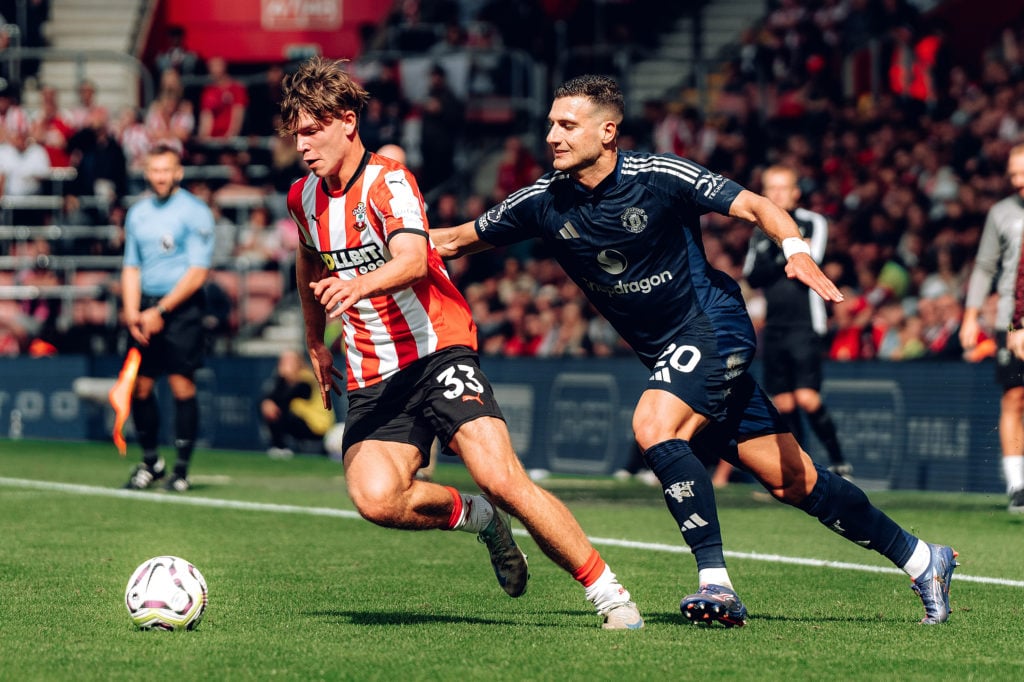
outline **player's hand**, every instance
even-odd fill
[[[324,409],[331,410],[332,406],[330,394],[332,390],[338,395],[342,395],[342,389],[335,379],[343,380],[345,376],[334,366],[333,355],[326,346],[321,343],[309,346],[309,354],[314,372],[320,388],[320,392]]]
[[[336,318],[364,297],[363,293],[357,278],[352,280],[343,280],[336,277],[328,277],[315,282],[310,282],[309,286],[312,290],[314,295],[328,312],[328,317]]]
[[[980,326],[976,317],[969,315],[965,315],[962,321],[959,333],[959,338],[962,348],[967,351],[972,350],[976,347],[979,334]],[[1010,332],[1010,336],[1008,336],[1008,346],[1012,350],[1014,349],[1009,344],[1009,338],[1016,332]],[[1024,343],[1024,338],[1022,338],[1020,343]],[[1014,351],[1019,357],[1020,355]]]
[[[1012,353],[1019,359],[1024,360],[1024,329],[1020,329],[1018,330],[1010,331],[1007,336],[1007,346]]]
[[[785,269],[787,276],[791,279],[796,279],[812,289],[827,302],[833,302],[837,303],[843,301],[844,297],[838,288],[822,271],[808,253],[797,253],[789,258]]]

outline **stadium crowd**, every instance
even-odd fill
[[[1011,192],[1004,173],[1007,150],[1024,139],[1024,20],[1009,25],[975,65],[955,59],[942,29],[906,0],[780,0],[749,30],[714,77],[709,101],[699,104],[691,89],[643,104],[642,113],[623,122],[622,146],[684,155],[757,191],[760,170],[772,163],[796,168],[805,206],[828,217],[832,226],[824,270],[844,289],[846,301],[831,308],[829,356],[834,360],[963,358],[958,337],[965,283],[988,207]],[[160,87],[146,108],[110,112],[95,103],[95,84],[83,80],[73,106],[64,107],[54,89],[41,86],[38,110],[23,109],[15,82],[0,89],[0,163],[4,197],[42,195],[60,199],[50,209],[14,202],[2,212],[8,226],[47,224],[83,228],[64,238],[10,239],[0,242],[0,256],[28,256],[29,266],[0,273],[2,284],[72,284],[48,266],[50,256],[120,256],[125,205],[144,188],[138,164],[145,149],[157,141],[173,141],[186,153],[188,188],[209,202],[217,217],[217,265],[288,273],[296,236],[284,208],[284,191],[305,170],[290,141],[275,135],[277,104],[287,64],[273,64],[257,78],[237,79],[224,59],[188,52],[183,31],[174,29],[152,64]],[[513,116],[488,123],[472,105],[490,93],[502,91],[505,63],[478,64],[457,78],[441,58],[463,48],[510,48],[528,51],[567,78],[549,35],[523,27],[556,26],[567,10],[561,3],[400,0],[383,24],[365,33],[375,59],[357,64],[372,100],[359,125],[368,147],[402,144],[425,192],[432,226],[447,226],[471,219],[550,168],[545,149],[531,122]],[[484,354],[523,356],[604,356],[628,353],[622,342],[554,263],[537,245],[522,245],[453,262],[448,267],[474,310]],[[0,354],[26,353],[34,340],[63,353],[82,348],[80,328],[111,326],[79,312],[58,325],[59,299],[6,300],[0,328]],[[631,3],[576,2],[577,13],[606,11],[602,23],[571,15],[566,36],[569,46],[596,39],[580,27],[602,27],[596,43],[636,40],[652,22],[657,3],[638,0]],[[706,218],[705,243],[711,262],[740,281],[751,227],[720,216]],[[844,66],[862,57],[872,38],[882,49],[870,52],[884,77],[878,87],[849,96],[842,77]],[[395,55],[429,56],[433,61],[415,98]],[[983,316],[984,341],[966,359],[978,360],[994,352],[991,311]],[[240,325],[222,305],[210,323],[228,334]],[[746,291],[754,323],[763,318],[763,302],[755,290]],[[467,152],[494,143],[498,150],[489,166]],[[592,62],[567,67],[583,71],[596,69]]]

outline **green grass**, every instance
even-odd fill
[[[972,582],[968,576],[1024,580],[1024,519],[1006,514],[1003,496],[898,492],[872,493],[872,499],[896,520],[930,540],[951,543],[961,552],[961,579],[954,582],[951,621],[935,628],[916,625],[923,611],[905,576],[732,557],[729,571],[751,613],[748,627],[735,629],[691,627],[678,612],[678,600],[695,587],[695,564],[688,554],[598,542],[598,547],[640,604],[648,626],[641,632],[604,632],[577,584],[543,557],[529,538],[521,541],[531,560],[531,586],[525,597],[512,601],[496,586],[484,549],[469,534],[383,530],[359,519],[154,502],[201,498],[351,510],[339,465],[313,457],[278,462],[253,453],[202,451],[194,457],[194,490],[182,497],[154,491],[139,499],[20,486],[10,479],[62,482],[113,489],[123,483],[134,460],[121,460],[107,444],[0,440],[0,516],[0,680],[208,679],[213,680],[645,680],[717,678],[895,680],[1024,680],[1024,587]],[[732,485],[718,496],[727,550],[829,560],[876,567],[889,566],[883,558],[848,543],[793,508],[756,499],[750,485]],[[602,478],[555,476],[544,484],[567,502],[591,536],[679,547],[682,542],[656,490]],[[137,631],[122,606],[125,583],[137,564],[158,553],[182,555],[197,565],[210,583],[210,605],[197,631],[172,633]],[[438,479],[465,488],[473,487],[462,467],[441,464]]]

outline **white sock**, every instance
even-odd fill
[[[1004,455],[1002,458],[1002,465],[1007,487],[1007,493],[1010,494],[1024,487],[1024,456],[1020,455]]]
[[[699,570],[698,575],[698,581],[700,586],[704,586],[710,584],[714,584],[733,589],[732,584],[726,567],[719,568],[707,568]]]
[[[471,495],[464,493],[460,493],[463,502],[461,516],[452,529],[473,533],[478,533],[489,525],[494,515],[495,511],[492,505],[486,499],[479,495]]]
[[[614,574],[606,564],[603,572],[597,580],[585,589],[586,598],[593,603],[598,613],[603,616],[614,607],[630,601],[630,594],[618,581]]]
[[[901,567],[911,578],[915,580],[929,568],[931,561],[931,551],[927,543],[918,538],[917,544],[909,560]]]

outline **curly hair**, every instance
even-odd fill
[[[370,94],[350,77],[343,67],[344,60],[332,60],[316,55],[303,63],[297,71],[284,79],[279,132],[284,135],[295,134],[300,113],[305,112],[318,121],[329,122],[346,111],[354,111],[358,120]]]
[[[624,112],[624,99],[623,94],[618,84],[613,78],[602,75],[587,74],[573,78],[565,82],[554,91],[554,99],[569,97],[581,97],[589,100],[596,106],[612,110],[621,122]]]

